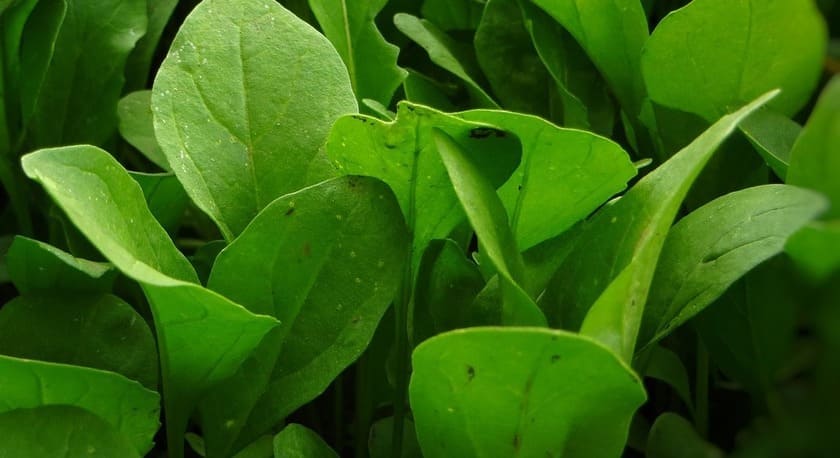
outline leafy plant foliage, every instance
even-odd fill
[[[0,456],[209,457],[529,457],[830,456],[840,448],[840,364],[840,165],[840,1],[788,0],[0,0]]]

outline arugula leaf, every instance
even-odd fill
[[[774,88],[782,88],[781,94],[767,106],[785,115],[793,115],[805,104],[818,81],[826,48],[826,26],[814,3],[807,0],[774,0],[733,2],[728,0],[697,0],[671,13],[661,21],[645,46],[642,63],[645,82],[651,98],[662,105],[697,114],[711,122],[737,107]]]
[[[337,458],[338,456],[316,433],[309,429],[298,424],[290,424],[274,437],[274,457],[303,458]]]
[[[826,209],[827,203],[818,193],[786,185],[765,185],[736,192],[717,199],[686,216],[671,229],[660,256],[646,308],[641,338],[644,344],[656,342],[697,314],[721,295],[739,278],[767,259],[783,251],[787,239]]]
[[[152,440],[159,426],[159,395],[136,382],[115,373],[95,369],[29,360],[0,355],[0,412],[5,413],[16,409],[55,405],[64,405],[81,407],[97,415],[121,433],[139,453],[144,454],[150,450],[153,444]]]
[[[75,146],[40,150],[22,157],[22,166],[27,175],[42,184],[79,230],[123,273],[141,284],[152,308],[157,332],[166,405],[168,440],[172,456],[178,456],[183,447],[183,435],[189,415],[204,390],[233,374],[270,329],[278,323],[272,318],[252,314],[237,304],[196,284],[197,276],[187,259],[178,251],[161,226],[157,223],[146,205],[140,187],[112,156],[94,146]]]
[[[644,389],[636,375],[607,349],[587,338],[561,331],[527,328],[474,328],[449,332],[432,338],[418,346],[413,355],[413,372],[410,389],[411,401],[419,442],[425,456],[530,456],[550,454],[568,457],[613,457],[623,449],[632,415],[645,399]]]
[[[195,203],[214,220],[228,241],[237,236],[257,213],[278,197],[329,177],[334,172],[319,151],[333,122],[341,115],[358,111],[344,64],[328,40],[273,0],[250,0],[239,2],[224,0],[205,0],[194,9],[181,28],[156,78],[151,99],[157,138],[172,168]]]
[[[18,409],[0,414],[0,434],[4,439],[0,444],[0,456],[42,456],[59,457],[94,456],[117,456],[127,458],[140,458],[141,454],[132,444],[130,440],[112,425],[87,410],[67,405],[54,405],[27,409]]]
[[[655,267],[670,226],[692,184],[718,147],[732,132],[744,118],[775,96],[774,92],[765,95],[734,113],[721,119],[693,142],[661,166],[644,177],[618,201],[604,208],[584,224],[575,245],[562,264],[540,304],[553,325],[573,329],[580,327],[582,333],[596,338],[618,353],[627,362],[632,357]]]
[[[90,294],[47,292],[39,292],[20,296],[5,304],[0,311],[0,353],[10,356],[82,366],[111,371],[140,382],[149,389],[156,390],[158,383],[158,357],[154,339],[150,329],[143,319],[132,307],[116,296],[104,294]]]
[[[400,31],[427,51],[431,61],[463,81],[474,105],[478,107],[495,108],[499,106],[476,80],[481,72],[475,57],[471,50],[453,39],[429,21],[404,13],[398,13],[394,18],[394,23]]]
[[[338,51],[348,70],[353,89],[359,102],[366,98],[372,99],[384,105],[388,105],[395,91],[406,77],[407,72],[396,65],[399,49],[387,42],[376,27],[374,19],[389,0],[309,0],[309,4],[325,35]]]

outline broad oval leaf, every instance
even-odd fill
[[[672,330],[689,320],[725,292],[730,285],[760,263],[783,251],[787,239],[826,209],[828,204],[823,197],[812,191],[785,185],[766,185],[735,192],[715,200],[688,215],[677,223],[669,233],[658,262],[646,309],[641,338],[644,345],[659,340]]]
[[[616,202],[605,207],[583,225],[574,246],[557,272],[541,302],[551,324],[569,329],[581,328],[582,333],[595,337],[617,351],[627,361],[631,360],[656,264],[670,226],[692,184],[720,145],[734,130],[742,120],[774,96],[776,92],[765,95],[736,112],[721,119],[694,141],[658,168],[644,177]]]
[[[339,56],[327,39],[273,0],[207,0],[200,3],[184,22],[155,80],[152,101],[157,138],[172,168],[196,204],[214,220],[228,241],[238,235],[255,215],[277,197],[322,180],[332,173],[320,150],[332,124],[341,115],[358,111],[346,69]]]
[[[159,345],[167,418],[167,432],[169,445],[176,455],[183,446],[183,435],[189,415],[203,390],[233,374],[276,322],[273,318],[255,315],[239,305],[194,283],[197,279],[196,273],[149,211],[140,187],[112,156],[93,146],[74,146],[41,150],[24,156],[22,160],[24,172],[42,185],[80,231],[123,273],[141,284],[152,308]]]
[[[5,304],[0,311],[0,352],[4,355],[94,368],[114,372],[141,383],[149,389],[157,390],[158,378],[158,362],[156,345],[151,331],[141,316],[128,304],[116,296],[104,294],[81,294],[50,292],[25,294]]]
[[[147,389],[138,383],[115,373],[88,368],[16,358],[0,355],[0,413],[25,408],[25,409],[52,405],[66,405],[80,407],[97,415],[121,433],[140,454],[144,454],[152,448],[152,440],[159,426],[160,398],[156,392]]]
[[[60,458],[87,457],[102,457],[141,458],[141,453],[132,444],[130,440],[113,426],[94,414],[84,409],[66,405],[53,405],[27,409],[17,409],[0,414],[0,437],[4,438],[0,445],[0,456],[16,456]]]
[[[806,103],[819,78],[827,40],[826,26],[813,0],[695,0],[686,6],[671,13],[661,21],[645,46],[642,62],[644,77],[650,97],[659,104],[697,114],[710,122],[773,88],[782,88],[782,93],[768,105],[784,115],[793,115]]]
[[[409,240],[400,209],[392,193],[383,182],[369,177],[345,176],[281,197],[264,209],[235,241],[218,255],[208,282],[209,287],[247,307],[253,312],[275,316],[281,323],[265,340],[252,357],[232,379],[219,386],[201,406],[201,421],[209,452],[219,456],[229,454],[232,441],[241,447],[265,432],[299,407],[322,393],[341,372],[360,356],[370,341],[383,314],[396,295],[408,254]]]
[[[637,375],[604,347],[588,338],[561,331],[529,328],[473,328],[443,334],[423,342],[414,352],[410,396],[419,441],[425,457],[534,456],[552,456],[597,458],[618,456],[623,450],[632,416],[645,399],[645,392]]]
[[[407,72],[396,65],[399,48],[386,42],[373,21],[388,0],[309,0],[309,4],[325,35],[333,44],[347,67],[352,85],[358,100],[371,99],[387,106],[395,91],[406,77]]]

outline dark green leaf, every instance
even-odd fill
[[[652,427],[648,438],[646,454],[646,458],[723,458],[723,453],[713,445],[707,442],[695,431],[693,426],[685,419],[674,413],[664,413],[657,418]]]
[[[292,424],[287,426],[279,433],[274,437],[274,458],[337,458],[338,456],[315,432],[303,426],[296,424]]]
[[[126,89],[131,90],[140,90],[146,87],[150,74],[153,58],[161,37],[167,24],[177,5],[179,0],[146,0],[147,15],[148,21],[146,32],[129,55],[126,65]]]

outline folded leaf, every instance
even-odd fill
[[[516,456],[611,457],[619,455],[623,450],[633,412],[645,401],[645,392],[637,376],[608,350],[590,339],[561,331],[526,328],[473,328],[450,332],[430,339],[418,346],[414,353],[410,396],[418,437],[424,456],[431,458],[442,457]]]
[[[10,278],[19,292],[23,294],[40,290],[44,291],[53,290],[80,292],[110,292],[116,273],[112,266],[75,257],[48,244],[17,235],[9,248],[6,258]]]
[[[358,111],[345,66],[329,41],[274,0],[207,0],[200,3],[186,19],[156,77],[152,98],[156,135],[169,163],[195,203],[216,222],[226,239],[233,240],[259,211],[278,197],[331,176],[332,171],[319,151],[333,122],[341,115]]]

